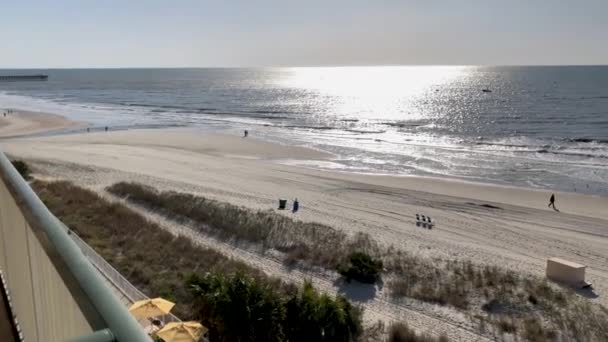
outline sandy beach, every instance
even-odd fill
[[[98,191],[117,181],[131,180],[150,184],[158,188],[190,192],[255,209],[275,209],[279,198],[291,200],[298,197],[302,210],[295,215],[298,219],[323,223],[348,232],[366,232],[383,244],[390,245],[430,258],[448,258],[501,266],[524,273],[542,276],[547,258],[559,257],[587,265],[587,280],[593,283],[596,294],[589,299],[608,306],[608,198],[570,193],[555,193],[558,212],[546,206],[552,191],[498,186],[432,178],[366,175],[324,171],[298,166],[310,160],[331,161],[332,155],[302,147],[283,146],[260,141],[254,138],[205,133],[192,129],[129,130],[40,137],[18,137],[47,130],[73,127],[79,125],[57,116],[21,112],[0,122],[0,138],[17,137],[0,141],[0,149],[11,156],[30,161],[40,177],[66,179]],[[397,308],[376,303],[369,306],[371,314],[381,317],[407,318],[416,323],[412,308]],[[288,273],[273,261],[218,245],[238,257],[248,258],[269,272]],[[431,216],[437,225],[431,230],[415,226],[416,213]],[[420,325],[434,326],[432,320]],[[464,331],[461,340],[467,340]]]
[[[84,126],[83,124],[69,120],[59,115],[19,110],[14,110],[10,113],[0,117],[0,138],[8,138],[24,136],[46,132],[58,131],[75,128]],[[8,110],[0,111],[5,114]]]

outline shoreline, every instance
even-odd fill
[[[0,102],[12,108],[28,108],[50,113],[64,113],[67,117],[88,122],[96,129],[108,125],[123,129],[190,127],[213,132],[224,132],[240,135],[243,129],[249,129],[256,136],[266,141],[323,150],[336,155],[335,164],[319,165],[306,165],[329,171],[337,169],[352,173],[443,178],[476,183],[560,191],[608,197],[608,175],[606,171],[605,155],[608,148],[603,139],[590,141],[577,139],[578,135],[571,140],[557,137],[555,141],[534,136],[490,137],[479,139],[446,135],[429,136],[423,131],[402,135],[348,134],[349,127],[333,126],[335,130],[322,131],[295,128],[299,125],[283,125],[279,122],[258,122],[248,117],[223,112],[219,116],[194,113],[183,120],[180,115],[142,104],[142,107],[117,107],[92,104],[86,102],[61,105],[25,95],[0,95]],[[173,125],[177,120],[183,124]]]
[[[299,168],[305,168],[311,170],[349,175],[368,177],[404,179],[410,179],[414,184],[416,180],[444,182],[467,185],[483,188],[490,188],[520,191],[542,192],[547,194],[547,200],[552,192],[559,195],[589,197],[601,199],[608,199],[608,197],[601,194],[556,190],[546,187],[525,187],[517,185],[493,183],[493,182],[454,176],[444,175],[440,176],[430,175],[397,174],[378,172],[352,171],[344,169],[325,168],[313,162],[324,162],[333,163],[331,157],[333,153],[310,147],[300,147],[252,137],[248,139],[273,146],[295,147],[301,151],[305,150],[317,152],[319,154],[303,154],[315,157],[308,160],[304,157],[288,158],[272,161],[279,164]],[[81,128],[92,127],[91,133],[96,133],[103,130],[104,127],[92,126],[85,122],[74,121],[63,115],[54,113],[37,112],[18,109],[14,109],[13,115],[5,118],[9,124],[4,123],[0,116],[0,139],[31,138],[50,136],[77,135],[85,132],[72,130]],[[186,127],[164,126],[152,127],[145,125],[141,127],[136,126],[130,127],[123,126],[111,132],[122,131],[135,131],[156,130],[165,131],[182,130],[188,132],[197,132],[204,135],[213,136],[238,137],[227,130],[219,133],[196,127]],[[286,162],[293,160],[297,163]],[[312,163],[302,164],[307,161]]]
[[[433,176],[350,171],[341,169],[334,170],[316,166],[314,162],[332,162],[332,153],[306,147],[292,146],[250,137],[245,140],[256,144],[254,149],[243,148],[231,149],[233,139],[238,141],[241,137],[226,133],[214,133],[206,130],[190,127],[177,128],[173,127],[159,128],[123,128],[107,133],[120,135],[121,144],[128,144],[138,132],[156,133],[161,132],[196,134],[202,137],[212,138],[217,143],[203,147],[204,153],[212,150],[221,151],[219,155],[236,158],[266,160],[275,164],[297,169],[304,169],[314,172],[341,175],[351,180],[358,181],[364,178],[377,185],[394,186],[396,182],[404,189],[465,198],[464,193],[473,192],[477,195],[470,199],[513,205],[521,205],[543,209],[542,203],[547,204],[552,193],[556,194],[558,208],[563,197],[569,202],[584,201],[603,201],[608,208],[608,197],[602,195],[552,190],[547,188],[523,187],[515,185],[499,184],[446,176]],[[0,120],[0,140],[25,139],[42,139],[46,137],[93,136],[106,133],[99,130],[88,133],[68,130],[87,127],[86,123],[73,121],[59,114],[26,111],[15,109],[12,115],[6,117],[4,124]],[[168,146],[182,148],[190,143],[189,141],[175,141],[175,135],[172,143]],[[593,211],[583,211],[582,215],[589,215],[608,220],[608,213],[599,216]],[[524,196],[514,200],[508,200],[518,193],[533,195],[529,199]],[[263,149],[267,149],[269,153],[258,153]],[[313,162],[306,165],[302,162]],[[295,161],[295,163],[289,163],[285,161]],[[197,148],[191,149],[196,152]],[[131,134],[125,132],[136,132]]]

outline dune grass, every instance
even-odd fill
[[[298,221],[271,211],[256,211],[190,194],[171,191],[162,192],[148,186],[136,183],[119,182],[105,189],[110,193],[151,210],[158,212],[178,221],[194,223],[194,226],[202,232],[222,240],[253,243],[261,246],[263,250],[273,249],[282,252],[283,262],[290,265],[313,266],[335,269],[354,252],[364,252],[370,254],[377,254],[379,249],[369,235],[361,233],[351,237],[341,231],[323,224]]]
[[[140,290],[150,296],[161,296],[177,302],[174,312],[185,319],[192,317],[192,310],[187,303],[191,303],[191,297],[184,285],[192,274],[209,272],[242,273],[269,284],[278,291],[289,292],[295,289],[275,278],[271,278],[241,262],[229,258],[214,250],[196,246],[187,238],[173,235],[147,219],[121,204],[108,202],[95,193],[66,182],[48,182],[34,181],[32,187],[48,208],[63,222],[93,248],[107,261]]]
[[[567,340],[574,338],[578,341],[608,341],[608,310],[600,305],[594,304],[579,296],[571,289],[557,286],[548,282],[543,278],[520,274],[494,266],[480,266],[467,261],[437,260],[431,261],[421,259],[403,252],[394,252],[395,257],[388,260],[386,272],[397,276],[387,285],[394,299],[408,297],[442,305],[450,305],[470,314],[473,319],[478,321],[480,326],[492,325],[497,332],[520,336],[532,341],[551,341],[557,336],[561,336]]]
[[[444,261],[438,260],[428,261],[401,251],[395,251],[387,262],[387,272],[400,276],[388,283],[394,297],[409,297],[442,305],[449,305],[461,309],[468,309],[473,296],[479,291],[486,293],[497,291],[501,293],[511,288],[518,286],[518,276],[513,272],[496,267],[475,265],[467,260],[461,262],[449,260]]]
[[[301,265],[311,265],[334,269],[358,251],[363,251],[379,259],[384,267],[383,273],[390,279],[386,285],[393,299],[397,301],[406,297],[440,305],[447,305],[467,313],[482,326],[489,324],[498,332],[522,336],[535,341],[548,341],[554,336],[576,337],[583,341],[608,340],[608,314],[604,308],[577,296],[573,291],[551,285],[541,278],[521,275],[499,267],[477,265],[467,261],[445,260],[428,260],[391,247],[382,248],[366,234],[359,234],[349,240],[345,233],[321,224],[296,221],[271,211],[255,211],[189,194],[174,192],[161,192],[151,187],[135,183],[118,183],[106,188],[110,193],[177,220],[195,222],[202,233],[234,242],[245,241],[261,245],[263,250],[271,248],[285,252],[285,263],[295,262]]]

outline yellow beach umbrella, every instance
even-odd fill
[[[167,342],[199,342],[200,337],[208,330],[198,322],[191,321],[189,322],[172,322],[165,325],[162,329],[157,332],[157,336],[161,338]]]
[[[159,316],[163,315],[168,314],[175,304],[162,298],[156,298],[152,299],[149,299],[138,301],[132,304],[128,311],[137,319],[142,319]]]

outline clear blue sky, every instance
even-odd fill
[[[1,6],[0,33],[3,48],[0,58],[0,68],[39,67],[154,67],[219,66],[278,66],[412,64],[488,64],[493,65],[516,64],[608,64],[608,0],[563,1],[559,0],[371,0],[367,1],[349,0],[284,0],[270,1],[238,0],[208,1],[183,0],[165,1],[148,0],[98,1],[80,0],[24,1],[4,1]]]

